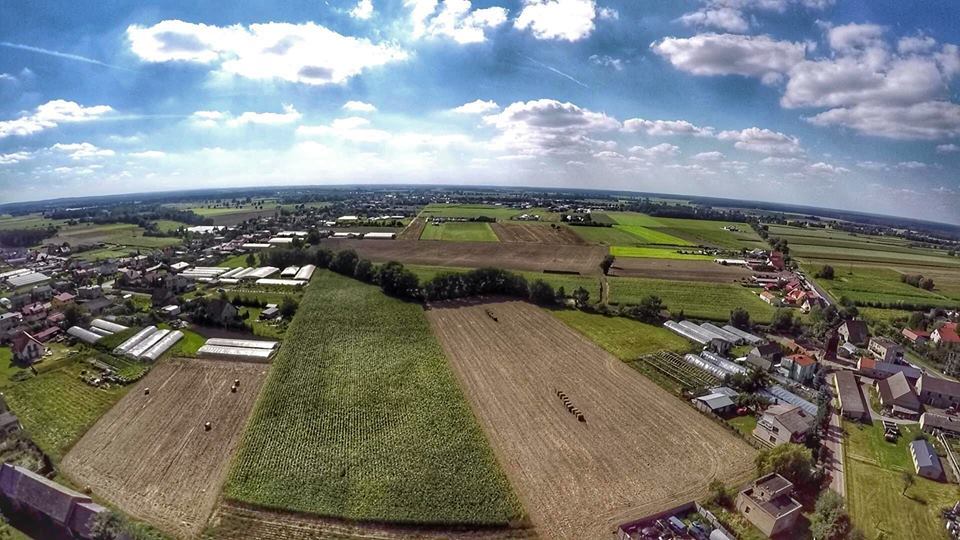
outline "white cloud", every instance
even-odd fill
[[[667,59],[675,68],[697,75],[738,75],[759,77],[766,83],[775,83],[781,79],[782,75],[805,58],[805,45],[799,42],[779,41],[765,35],[753,36],[708,33],[685,38],[668,37],[651,44],[651,48],[659,55]]]
[[[592,152],[598,149],[611,149],[616,144],[593,138],[593,134],[617,130],[620,126],[619,122],[605,114],[584,109],[568,102],[564,103],[548,98],[533,101],[513,103],[497,114],[483,117],[485,123],[500,130],[501,134],[494,141],[495,148],[508,149],[516,154],[535,155],[563,155]]]
[[[907,161],[899,162],[896,166],[897,168],[907,170],[914,170],[925,169],[930,166],[926,163],[913,160],[911,161]]]
[[[166,20],[149,27],[134,25],[127,28],[127,35],[133,52],[143,61],[156,63],[177,61],[216,65],[221,72],[255,80],[277,79],[313,85],[340,84],[367,69],[406,59],[407,52],[392,44],[375,44],[367,39],[345,36],[312,22],[297,24],[271,22],[262,24],[219,26],[192,23],[176,20]]]
[[[760,164],[771,166],[787,168],[797,168],[805,164],[807,162],[803,159],[792,157],[787,157],[771,156],[760,160]]]
[[[696,161],[705,162],[717,162],[722,160],[725,158],[724,154],[718,151],[709,151],[707,152],[702,152],[695,155],[691,158]]]
[[[667,143],[663,143],[651,147],[635,146],[630,148],[629,152],[634,155],[641,157],[653,159],[659,159],[669,157],[674,157],[679,155],[680,151],[679,147]]]
[[[597,15],[599,19],[604,20],[619,20],[620,16],[619,11],[613,8],[605,7],[600,7],[597,11]]]
[[[381,143],[391,139],[391,134],[387,131],[370,127],[370,120],[360,117],[337,118],[328,125],[304,126],[299,126],[296,131],[297,136],[310,137],[328,137],[358,143]]]
[[[372,17],[374,10],[372,0],[358,0],[356,6],[349,11],[351,17],[362,20],[367,20]]]
[[[495,102],[491,100],[484,100],[478,99],[474,101],[467,103],[455,108],[451,109],[451,112],[462,114],[469,114],[473,115],[478,114],[486,114],[500,109],[499,105]]]
[[[685,14],[677,20],[687,26],[716,28],[727,32],[738,33],[743,33],[749,30],[750,25],[743,13],[739,10],[728,7],[719,7],[715,8],[706,8]]]
[[[168,155],[163,151],[151,150],[146,151],[134,152],[127,154],[130,156],[135,158],[139,158],[156,159],[164,158]]]
[[[0,122],[0,138],[11,136],[25,136],[56,127],[60,124],[92,121],[96,120],[113,111],[110,106],[102,105],[86,107],[71,101],[61,100],[53,100],[38,106],[32,113],[23,113],[20,118]]]
[[[936,47],[938,41],[928,36],[919,35],[915,36],[905,36],[900,38],[897,44],[897,49],[901,54],[928,53]]]
[[[114,150],[101,148],[87,142],[81,143],[57,143],[51,146],[51,150],[59,151],[68,154],[71,159],[78,160],[105,157],[111,157],[115,155]]]
[[[617,71],[622,71],[624,64],[623,60],[607,55],[600,55],[594,54],[589,57],[590,61],[598,65],[615,69]]]
[[[798,139],[779,132],[757,127],[752,127],[738,131],[722,131],[716,136],[719,140],[735,142],[735,148],[748,151],[774,155],[799,154],[803,152]]]
[[[832,175],[850,172],[848,169],[823,162],[818,162],[809,166],[807,170],[812,173],[823,175]]]
[[[411,16],[413,27],[413,38],[428,37],[448,37],[461,44],[478,43],[486,41],[486,31],[498,27],[507,21],[507,9],[500,7],[491,7],[473,10],[471,0],[442,0],[442,4],[435,0],[405,0],[404,4],[412,9]]]
[[[950,153],[955,153],[960,152],[960,146],[951,143],[949,144],[941,144],[936,147],[936,152],[941,154]]]
[[[577,41],[590,35],[595,27],[594,20],[597,14],[595,0],[523,0],[523,7],[514,22],[515,29],[524,30],[529,29],[536,38],[543,40],[547,39],[573,41]]]
[[[345,103],[342,107],[342,109],[352,112],[367,113],[372,113],[377,111],[377,108],[373,105],[369,103],[360,101],[351,100]]]
[[[649,120],[638,118],[629,119],[624,122],[624,131],[631,132],[638,132],[642,131],[652,136],[688,135],[700,137],[712,137],[715,130],[711,127],[701,127],[684,120]]]
[[[200,127],[211,128],[223,125],[229,127],[240,127],[250,125],[283,125],[295,123],[302,119],[302,114],[291,105],[283,104],[283,113],[267,112],[244,112],[235,117],[230,112],[216,111],[196,111],[191,115],[190,119],[193,124]]]
[[[895,139],[916,139],[933,140],[960,136],[960,105],[945,101],[929,101],[908,105],[898,106],[876,105],[866,104],[828,110],[806,119],[815,125],[848,127],[864,134]]]
[[[28,152],[21,151],[7,154],[0,154],[0,165],[7,165],[14,164],[31,159],[32,159],[33,155]]]
[[[884,27],[873,24],[860,24],[854,23],[838,26],[827,26],[827,42],[834,51],[848,53],[882,46],[883,35],[885,31]]]

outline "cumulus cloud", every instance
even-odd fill
[[[358,0],[356,5],[349,13],[351,17],[362,20],[367,20],[372,17],[374,10],[372,0]]]
[[[710,151],[706,152],[702,152],[695,155],[691,159],[702,162],[717,162],[722,161],[725,157],[723,153],[718,151]]]
[[[478,43],[486,41],[486,31],[498,27],[507,21],[507,9],[500,7],[491,7],[473,10],[471,0],[443,0],[441,4],[436,0],[405,0],[405,5],[411,9],[411,17],[413,25],[412,37],[447,37],[461,44]]]
[[[620,129],[620,124],[617,120],[602,113],[587,110],[568,102],[564,103],[548,98],[533,101],[513,103],[497,114],[485,116],[484,123],[499,130],[500,134],[494,142],[494,146],[523,155],[562,155],[613,149],[615,143],[594,138],[595,134]]]
[[[764,35],[754,36],[706,33],[686,38],[667,37],[650,45],[654,52],[668,60],[675,68],[697,75],[738,75],[758,77],[766,83],[774,83],[782,79],[784,73],[803,60],[805,55],[805,44],[797,42],[780,41]]]
[[[678,21],[688,26],[713,28],[734,33],[743,33],[750,29],[750,25],[743,13],[739,10],[728,7],[718,7],[714,8],[706,8],[685,14],[678,19]]]
[[[951,143],[949,144],[941,144],[936,147],[936,152],[941,154],[950,153],[955,153],[960,152],[960,146]]]
[[[154,150],[148,150],[146,151],[134,152],[127,154],[130,156],[135,158],[158,159],[167,157],[167,153],[162,151]]]
[[[51,150],[62,152],[67,154],[72,159],[79,160],[103,157],[111,157],[115,155],[114,150],[101,148],[87,142],[81,143],[57,143],[51,146]]]
[[[381,143],[391,139],[391,134],[387,131],[370,127],[370,120],[360,117],[348,117],[334,120],[330,124],[310,126],[299,126],[296,131],[296,135],[307,137],[329,137],[359,143]]]
[[[392,44],[376,44],[367,39],[345,36],[312,22],[297,24],[269,22],[261,24],[221,26],[191,23],[178,20],[165,20],[152,26],[132,25],[126,29],[131,49],[142,61],[155,63],[170,62],[186,62],[216,66],[221,72],[255,80],[275,79],[312,85],[339,84],[367,69],[406,59],[408,55],[406,51]]]
[[[670,157],[674,157],[680,154],[680,150],[677,146],[665,143],[663,143],[650,147],[634,146],[629,149],[630,153],[637,156],[652,159],[657,159]]]
[[[499,105],[495,102],[491,100],[484,100],[478,99],[476,100],[451,109],[451,112],[462,114],[468,114],[472,115],[481,114],[486,114],[500,109]]]
[[[650,120],[639,118],[633,118],[625,121],[623,125],[624,131],[631,132],[644,132],[649,135],[654,136],[688,135],[700,137],[710,137],[714,135],[714,129],[711,127],[701,127],[684,120]]]
[[[593,63],[605,67],[613,68],[617,71],[622,71],[624,66],[623,60],[607,55],[600,55],[594,54],[589,57],[589,60]]]
[[[827,41],[832,50],[846,53],[863,50],[881,45],[885,28],[875,24],[862,23],[864,24],[852,23],[838,26],[827,26]]]
[[[11,136],[27,136],[48,129],[54,128],[61,124],[94,121],[114,111],[113,107],[101,105],[87,107],[71,101],[61,100],[53,100],[38,106],[33,112],[22,114],[19,118],[0,122],[0,138]]]
[[[593,31],[595,27],[594,21],[597,15],[595,0],[523,0],[523,7],[514,22],[514,27],[520,30],[530,30],[534,37],[543,40],[557,40],[576,41],[588,37]],[[605,17],[610,19],[612,12],[607,11]]]
[[[235,127],[241,127],[249,125],[283,125],[295,123],[302,119],[302,114],[291,105],[283,104],[283,113],[267,112],[244,112],[239,115],[235,116],[228,112],[203,110],[192,113],[190,119],[193,124],[200,127],[211,128],[220,126]]]
[[[849,172],[848,169],[823,162],[818,162],[811,165],[807,168],[809,172],[822,175],[834,175]]]
[[[4,154],[0,154],[0,165],[9,165],[32,159],[33,155],[31,153],[23,151]]]
[[[752,127],[738,131],[722,131],[716,136],[720,140],[734,142],[734,147],[743,150],[767,154],[799,154],[803,152],[799,139],[779,132],[757,127]]]
[[[929,101],[907,105],[866,104],[832,109],[815,115],[806,120],[816,125],[848,127],[865,134],[895,139],[918,139],[933,140],[960,136],[960,105],[945,101]]]
[[[377,112],[377,108],[373,105],[369,103],[361,101],[352,100],[345,103],[342,107],[342,109],[352,112],[369,113]]]

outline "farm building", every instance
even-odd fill
[[[294,277],[295,280],[309,281],[316,269],[316,265],[309,264],[301,267]]]
[[[280,276],[282,278],[294,278],[299,270],[299,266],[288,266],[281,271]]]
[[[755,346],[748,354],[746,361],[752,365],[764,371],[769,371],[773,366],[781,361],[783,355],[780,347],[777,343],[769,342]]]
[[[170,269],[175,272],[181,272],[186,270],[190,268],[192,264],[188,262],[178,262],[170,265]]]
[[[933,331],[931,335],[931,341],[937,345],[944,344],[960,344],[960,336],[957,331],[958,323],[950,322]]]
[[[859,320],[848,320],[841,324],[837,331],[840,336],[844,338],[845,341],[858,346],[862,346],[866,345],[869,334],[865,321]]]
[[[773,536],[791,529],[800,515],[802,507],[800,503],[792,498],[793,484],[778,474],[769,474],[758,479],[750,486],[739,493],[736,502],[737,510],[749,521],[767,536]]]
[[[15,289],[49,281],[51,278],[43,273],[37,272],[29,272],[12,276],[7,279],[7,283],[13,288]]]
[[[930,339],[931,333],[921,329],[914,329],[904,328],[901,332],[904,338],[916,345],[925,345]]]
[[[11,339],[11,349],[14,361],[23,364],[31,364],[41,358],[46,351],[46,347],[36,337],[25,331],[21,331]]]
[[[296,287],[301,287],[307,283],[301,280],[291,279],[260,278],[255,281],[257,285],[275,286]]]
[[[916,385],[916,391],[921,403],[934,407],[947,408],[960,406],[960,383],[923,374],[919,379]]]
[[[273,247],[273,244],[265,243],[256,243],[250,242],[252,243],[245,243],[240,246],[244,249],[250,250],[255,249],[267,249]]]
[[[142,329],[138,332],[116,347],[113,351],[116,354],[125,355],[127,352],[144,339],[157,331],[157,326],[149,326]]]
[[[269,307],[262,310],[259,316],[259,319],[264,320],[268,320],[276,318],[279,314],[279,308],[275,307]]]
[[[895,416],[913,419],[917,418],[921,409],[921,404],[911,383],[903,373],[898,373],[892,376],[877,382],[877,389],[881,405],[886,408],[890,408]]]
[[[109,321],[102,319],[97,318],[91,321],[91,329],[98,328],[106,331],[111,334],[124,331],[128,329],[128,327]]]
[[[901,372],[913,385],[920,377],[923,373],[918,369],[908,365],[885,362],[881,362],[869,357],[861,357],[857,364],[859,373],[863,376],[878,380],[881,380]]]
[[[791,392],[782,386],[774,384],[764,389],[759,391],[758,394],[765,396],[775,404],[782,403],[799,406],[803,411],[812,416],[816,414],[818,407],[814,404]]]
[[[939,431],[956,436],[960,435],[960,418],[953,416],[929,412],[925,412],[920,417],[920,426],[922,431],[933,434]]]
[[[20,423],[18,418],[11,411],[5,411],[0,414],[0,434],[7,436],[11,434],[22,430],[22,426]]]
[[[910,442],[909,449],[916,473],[920,476],[938,481],[943,475],[943,470],[942,465],[934,447],[926,439],[921,439]]]
[[[396,233],[390,232],[369,232],[364,235],[364,239],[393,239],[396,237]]]
[[[763,339],[754,335],[744,331],[731,325],[723,325],[723,330],[736,335],[743,339],[746,342],[755,345],[761,343]]]
[[[288,237],[275,237],[268,240],[268,244],[273,245],[282,245],[291,244],[294,242],[294,238]]]
[[[93,344],[100,340],[103,336],[78,326],[72,326],[67,331],[67,333],[75,338],[88,344]]]
[[[145,360],[154,361],[173,346],[178,341],[183,337],[183,333],[179,331],[172,331],[163,336],[163,337],[139,356],[140,360]]]
[[[778,307],[782,305],[781,300],[775,295],[769,291],[764,291],[759,294],[760,299],[769,304],[775,307]]]
[[[812,379],[815,373],[817,366],[816,360],[810,356],[805,354],[794,354],[781,359],[780,372],[791,379],[799,382],[804,383]]]
[[[696,408],[704,412],[712,413],[721,416],[725,416],[730,414],[735,410],[736,406],[734,402],[729,395],[722,393],[715,392],[692,399],[692,402]]]
[[[903,359],[904,351],[902,346],[888,338],[881,336],[871,337],[868,346],[868,350],[878,361],[892,363],[902,363]]]
[[[770,406],[763,414],[759,420],[757,426],[753,432],[754,437],[768,446],[776,446],[788,443],[801,443],[814,424],[814,418],[796,405],[783,405],[779,404]]]
[[[860,386],[852,372],[846,371],[838,371],[834,373],[834,390],[839,403],[842,416],[848,419],[858,421],[863,421],[868,420],[870,416],[868,412]]]
[[[277,348],[278,342],[275,341],[261,340],[231,339],[229,338],[210,338],[204,344],[211,345],[241,347],[272,350]]]
[[[43,476],[21,467],[5,463],[0,468],[0,492],[13,509],[43,521],[53,524],[65,532],[65,537],[77,536],[81,538],[91,538],[91,527],[94,517],[107,509],[94,502],[87,496],[71,490]]]
[[[276,351],[277,341],[211,338],[198,350],[198,355],[202,357],[208,357],[237,360],[256,361],[264,362],[269,360]]]

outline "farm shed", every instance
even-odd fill
[[[710,323],[704,323],[700,325],[701,329],[712,334],[728,341],[733,344],[737,345],[742,344],[745,340],[740,336]]]
[[[279,270],[278,268],[270,266],[265,266],[254,269],[250,272],[246,273],[241,276],[237,276],[241,279],[259,279],[266,278],[278,272]]]
[[[237,360],[258,361],[266,361],[270,359],[274,352],[272,349],[263,349],[244,347],[234,347],[205,344],[197,350],[200,357],[210,357]]]
[[[719,393],[713,393],[698,397],[692,400],[695,407],[705,412],[710,412],[722,416],[729,414],[735,409],[735,404],[731,397],[725,394]]]
[[[364,235],[364,239],[392,239],[396,237],[396,233],[390,232],[369,232]]]
[[[282,245],[289,244],[293,243],[294,239],[290,237],[275,237],[268,240],[268,244],[275,245]]]
[[[699,334],[705,337],[710,341],[717,339],[725,341],[727,340],[724,337],[689,321],[684,320],[679,323],[680,326],[690,331],[695,332],[699,332]]]
[[[935,480],[941,479],[943,473],[942,465],[934,447],[925,439],[921,439],[910,442],[909,449],[916,473],[920,476]]]
[[[30,272],[28,273],[15,275],[8,278],[7,281],[10,286],[16,289],[22,287],[48,281],[52,278],[40,272]]]
[[[849,419],[857,421],[863,421],[869,418],[869,414],[859,385],[854,374],[849,371],[838,371],[834,373],[834,391],[839,403],[842,416]]]
[[[279,343],[275,341],[259,340],[233,339],[224,338],[210,338],[205,343],[205,345],[212,345],[232,347],[241,347],[272,350],[276,348]]]
[[[960,417],[952,416],[930,412],[925,412],[920,417],[920,424],[921,430],[927,433],[934,433],[938,430],[955,436],[960,435]]]
[[[294,279],[298,280],[309,281],[316,269],[316,265],[309,264],[301,267],[294,277]]]
[[[107,331],[111,333],[111,334],[124,331],[128,329],[128,327],[113,322],[98,318],[91,320],[91,328],[100,328]]]
[[[754,335],[744,331],[731,325],[724,325],[723,329],[732,334],[736,335],[740,337],[747,342],[755,345],[763,341],[763,339]]]
[[[916,419],[919,415],[921,405],[918,397],[915,392],[911,383],[902,372],[885,379],[877,382],[877,389],[879,396],[880,403],[885,407],[890,407],[894,412],[894,416],[901,416]]]
[[[259,317],[262,320],[267,320],[276,318],[279,314],[279,309],[274,306],[273,307],[269,307],[261,311]]]
[[[167,334],[140,356],[140,359],[154,361],[169,349],[178,341],[183,337],[183,333],[179,331],[172,331]]]
[[[244,271],[248,269],[245,267],[237,267],[231,269],[220,275],[220,279],[228,278],[232,278]]]
[[[281,271],[280,276],[282,278],[294,278],[299,270],[299,266],[289,266]]]
[[[81,538],[91,538],[90,526],[94,517],[107,510],[87,497],[25,468],[6,463],[0,467],[0,491],[14,509],[30,515],[41,516],[62,530],[66,530],[66,537],[75,535]]]
[[[100,328],[92,326],[88,329],[92,332],[104,337],[108,336],[113,334],[113,332]]]
[[[68,334],[88,344],[93,344],[100,340],[103,336],[100,335],[83,328],[76,326],[72,326],[67,331]]]
[[[144,339],[157,331],[157,327],[152,325],[142,329],[138,332],[116,347],[113,351],[114,353],[123,355],[125,354]]]
[[[299,280],[264,278],[260,278],[262,279],[257,279],[255,283],[258,285],[278,286],[301,287],[307,283],[305,281]]]
[[[818,409],[816,405],[787,390],[787,389],[779,385],[772,385],[759,393],[768,397],[775,403],[785,403],[797,405],[807,413],[811,415],[815,415]]]

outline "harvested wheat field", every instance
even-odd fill
[[[402,240],[415,240],[419,239],[425,227],[426,223],[424,219],[416,216],[397,236],[397,239]]]
[[[86,433],[61,462],[62,471],[74,484],[91,488],[94,494],[136,518],[142,519],[177,537],[194,537],[201,532],[215,504],[246,421],[264,380],[268,366],[248,363],[175,359],[160,363]],[[236,393],[230,390],[236,378],[241,381]],[[211,422],[211,430],[205,430],[205,422]]]
[[[617,257],[609,272],[610,276],[631,277],[638,277],[690,281],[698,281],[724,283],[728,283],[751,276],[752,272],[747,268],[740,266],[721,265],[712,261],[644,258]]]
[[[747,480],[753,472],[753,448],[590,342],[541,309],[522,301],[437,303],[426,313],[499,459],[539,534],[545,538],[611,538],[619,523],[704,496],[713,478],[732,484]]]
[[[585,274],[600,274],[599,264],[607,252],[606,246],[565,246],[524,243],[427,241],[412,241],[402,240],[380,241],[333,239],[322,239],[322,246],[334,250],[353,249],[362,257],[375,262],[397,261],[402,263],[435,266],[450,266],[471,268],[488,267],[532,271],[555,271]]]
[[[587,243],[568,226],[548,223],[499,222],[492,223],[491,227],[501,242],[514,243],[532,243],[566,245],[587,245]]]

